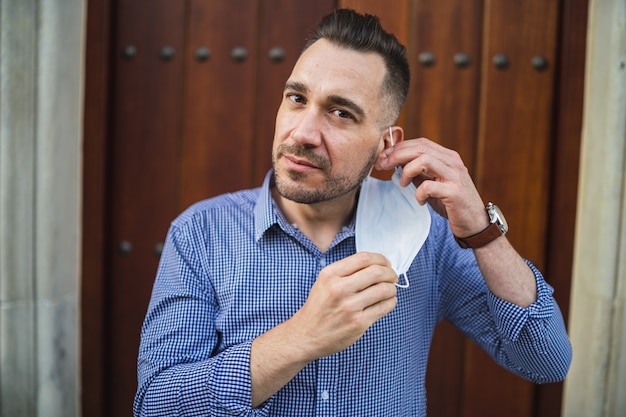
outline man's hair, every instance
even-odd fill
[[[324,39],[340,47],[365,53],[375,53],[383,58],[387,72],[383,84],[383,95],[391,100],[391,110],[395,122],[400,112],[408,94],[410,79],[410,71],[406,53],[406,48],[399,42],[395,36],[385,31],[382,27],[378,17],[370,14],[360,14],[350,9],[338,9],[323,18],[306,41],[303,51],[320,39]]]

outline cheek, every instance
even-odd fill
[[[357,173],[355,172],[373,164],[384,149],[384,144],[361,143],[359,146],[355,146],[353,141],[352,144],[340,148],[334,147],[331,152],[331,158],[336,162],[341,161],[341,169],[345,171],[347,170]]]

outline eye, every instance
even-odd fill
[[[305,104],[306,102],[305,98],[302,95],[294,93],[288,93],[287,95],[286,93],[286,98],[292,102],[298,104]]]
[[[342,109],[336,109],[331,112],[338,117],[343,119],[347,119],[356,120],[354,116],[349,112],[346,111]]]

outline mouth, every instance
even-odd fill
[[[281,145],[276,153],[275,162],[281,161],[280,162],[284,169],[290,171],[294,174],[308,174],[316,172],[327,172],[330,168],[330,161],[324,156],[316,154],[313,150],[304,148],[302,146],[294,145]]]
[[[284,157],[287,162],[290,166],[299,167],[318,169],[320,168],[313,163],[308,160],[294,156],[295,155],[284,155]]]

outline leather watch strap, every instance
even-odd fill
[[[497,223],[491,223],[488,227],[482,231],[478,233],[468,237],[462,238],[455,236],[455,239],[459,245],[463,248],[478,248],[484,246],[499,237],[503,234],[500,228]]]

